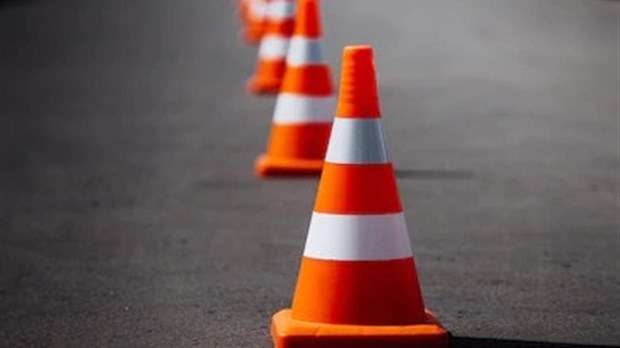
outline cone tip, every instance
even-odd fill
[[[336,115],[338,117],[369,118],[380,118],[380,112],[376,82],[374,59],[373,54],[373,48],[369,45],[351,45],[344,48],[343,52],[340,85],[340,90]]]
[[[372,46],[368,45],[350,45],[344,47],[343,54],[343,61],[352,61],[369,60],[373,60],[373,50]]]
[[[321,36],[321,27],[318,0],[299,0],[298,5],[295,27],[293,35],[305,36],[312,38],[317,38]]]

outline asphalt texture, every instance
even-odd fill
[[[0,344],[4,347],[270,347],[268,329],[271,313],[289,306],[317,185],[316,179],[260,181],[253,176],[253,162],[265,146],[275,99],[247,96],[243,85],[253,68],[257,48],[240,44],[233,0],[42,0],[3,2],[0,8],[1,76],[1,297]],[[337,77],[341,50],[345,44],[370,43],[376,51],[382,109],[426,304],[463,346],[535,346],[542,342],[620,345],[619,82],[620,3],[592,0],[508,0],[428,1],[324,0],[323,7],[326,54]]]

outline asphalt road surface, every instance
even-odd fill
[[[246,95],[243,86],[253,67],[257,48],[239,44],[233,0],[35,0],[2,2],[0,9],[2,149],[0,340],[2,347],[270,347],[268,328],[271,313],[289,306],[318,181],[312,179],[260,181],[253,176],[253,160],[265,147],[274,100]],[[455,337],[455,346],[532,346],[539,342],[620,345],[619,120],[619,2],[591,0],[427,0],[423,1],[327,0],[323,1],[326,53],[337,77],[342,46],[365,42],[375,45],[383,113],[427,307],[436,312]]]

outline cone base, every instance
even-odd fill
[[[290,158],[281,158],[273,157],[263,154],[257,158],[255,168],[256,175],[260,177],[279,176],[303,176],[320,175],[324,162],[323,160],[300,159]]]
[[[317,347],[340,348],[374,348],[378,347],[385,348],[447,348],[449,344],[449,334],[438,323],[432,313],[427,312],[429,322],[422,324],[399,326],[375,326],[328,324],[308,322],[292,319],[290,309],[286,309],[275,314],[272,319],[271,328],[271,335],[276,348],[306,348]]]
[[[246,84],[246,88],[250,93],[257,94],[265,94],[274,95],[280,92],[280,81],[272,80],[273,81],[261,80],[257,79],[253,77],[248,80]]]

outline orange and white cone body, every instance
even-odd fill
[[[272,321],[271,332],[276,348],[299,348],[320,347],[341,348],[380,347],[384,348],[409,347],[448,347],[448,334],[424,306],[393,168],[391,162],[381,119],[377,94],[372,49],[368,46],[351,46],[344,49],[339,101],[302,260],[292,308],[275,313]]]
[[[260,44],[255,72],[248,82],[247,87],[250,92],[260,94],[267,93],[276,94],[279,90],[285,70],[287,54],[290,40],[293,30],[295,14],[295,4],[293,0],[270,0],[267,7],[267,18],[265,31]]]
[[[277,98],[270,137],[266,153],[259,157],[256,164],[256,172],[258,176],[320,174],[323,164],[335,108],[335,100],[330,70],[322,55],[321,32],[318,5],[318,0],[300,0],[295,26],[286,60],[286,69],[280,92]]]
[[[258,44],[260,42],[265,30],[267,18],[268,0],[240,0],[239,8],[240,16],[244,25],[243,36],[244,41],[249,44]]]

